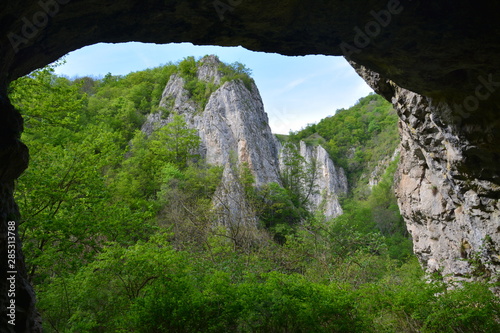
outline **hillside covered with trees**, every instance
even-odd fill
[[[425,275],[411,251],[411,241],[399,212],[393,192],[393,177],[397,162],[397,117],[389,104],[376,94],[363,98],[355,105],[302,130],[279,138],[283,142],[305,142],[323,145],[335,162],[347,171],[351,192],[342,200],[344,215],[329,220],[317,212],[307,212],[295,180],[255,189],[251,174],[242,166],[235,181],[242,186],[259,218],[258,227],[250,233],[235,235],[225,226],[215,224],[211,199],[221,179],[221,167],[209,165],[193,153],[201,140],[180,117],[148,136],[140,130],[147,114],[157,111],[163,90],[171,75],[177,73],[187,80],[190,96],[202,106],[217,87],[199,82],[192,72],[198,61],[191,57],[177,63],[120,76],[107,75],[103,78],[84,77],[71,80],[54,74],[53,68],[44,68],[14,82],[10,87],[10,98],[26,120],[22,139],[30,149],[30,167],[18,181],[16,196],[22,215],[19,228],[30,279],[36,290],[46,332],[490,332],[500,331],[500,305],[485,283],[471,283],[449,291],[443,281]],[[250,71],[241,64],[223,65],[226,80],[242,80],[248,87],[251,82]],[[295,179],[306,177],[307,171],[299,168]],[[368,186],[368,181],[375,171],[376,185]]]

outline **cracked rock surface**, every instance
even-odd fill
[[[490,147],[498,132],[494,122],[489,124],[486,119],[479,119],[470,114],[465,120],[457,116],[456,104],[426,97],[396,86],[390,81],[376,75],[362,66],[353,64],[360,75],[367,78],[373,88],[391,98],[400,118],[399,125],[401,140],[400,148],[401,156],[397,174],[396,192],[399,206],[413,240],[415,254],[428,272],[439,272],[447,280],[479,280],[491,278],[497,281],[500,271],[500,189],[498,175],[491,161],[497,160],[498,156]],[[477,123],[468,123],[471,119]]]

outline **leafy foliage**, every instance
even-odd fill
[[[221,82],[221,84],[231,81],[237,80],[241,80],[249,91],[253,91],[254,87],[254,81],[251,77],[251,70],[241,63],[237,62],[229,65],[221,63],[218,69],[223,75]]]
[[[128,207],[118,204],[112,206],[108,204],[112,196],[106,185],[107,169],[117,164],[120,157],[120,144],[122,140],[107,123],[86,124],[84,115],[86,101],[85,97],[78,94],[79,86],[71,85],[68,80],[54,76],[51,68],[45,68],[17,81],[12,87],[11,99],[20,108],[26,119],[26,130],[23,135],[23,140],[31,147],[31,168],[20,178],[15,196],[21,206],[23,213],[20,230],[26,251],[32,254],[27,259],[30,278],[34,281],[43,281],[50,275],[76,271],[80,267],[91,260],[102,246],[103,239],[110,239],[125,244],[136,241],[149,233],[147,226],[142,225],[141,220],[148,218],[149,214],[130,211]],[[120,230],[113,230],[108,227],[114,224],[123,226]]]
[[[273,233],[274,239],[283,245],[286,240],[286,236],[294,233],[299,225],[311,217],[311,213],[309,210],[309,198],[315,191],[315,185],[314,181],[316,177],[317,169],[315,160],[308,162],[301,156],[296,145],[293,143],[288,142],[284,144],[281,154],[282,154],[283,167],[280,176],[281,185],[276,183],[267,184],[256,191],[256,196],[258,200],[257,206],[261,209],[257,209],[257,213],[264,226]]]
[[[217,67],[222,76],[220,83],[217,85],[212,82],[208,82],[198,79],[197,72],[204,58],[196,61],[194,57],[190,56],[178,63],[178,73],[185,81],[185,87],[188,92],[191,99],[198,103],[202,111],[205,107],[211,94],[226,82],[237,80],[241,80],[249,91],[253,91],[254,80],[250,77],[251,73],[251,70],[245,67],[243,64],[236,62],[230,65],[222,63]]]
[[[185,87],[188,92],[191,99],[198,103],[202,111],[205,107],[211,94],[215,91],[217,87],[212,83],[203,81],[198,79],[197,75],[197,71],[199,63],[192,56],[186,58],[178,64],[178,68],[180,76],[185,79]]]
[[[442,282],[425,276],[411,252],[411,246],[393,195],[392,180],[397,160],[392,162],[371,191],[353,189],[353,195],[342,199],[344,214],[332,220],[306,209],[307,198],[313,190],[311,166],[302,160],[291,143],[304,139],[310,143],[325,145],[337,161],[346,167],[351,179],[358,179],[381,157],[393,153],[396,117],[379,96],[369,95],[352,108],[282,139],[287,149],[282,184],[271,183],[256,190],[253,177],[246,166],[233,167],[235,186],[246,194],[248,208],[259,216],[264,228],[248,230],[215,224],[217,217],[213,205],[223,169],[207,165],[195,153],[200,142],[194,131],[189,129],[180,115],[172,115],[170,124],[147,136],[139,130],[145,113],[156,112],[163,88],[171,74],[177,73],[190,80],[192,95],[201,100],[213,88],[196,81],[197,61],[190,57],[180,63],[120,76],[106,75],[103,79],[85,78],[71,80],[53,75],[53,68],[42,69],[16,81],[10,86],[10,98],[24,116],[26,129],[22,138],[31,149],[31,166],[18,181],[16,195],[23,217],[20,229],[31,280],[36,289],[46,332],[476,332],[495,332],[500,330],[500,302],[485,283],[465,284],[449,291]],[[226,80],[248,80],[250,71],[240,64],[220,66]]]
[[[378,95],[372,94],[362,98],[351,108],[337,110],[334,116],[327,117],[316,124],[309,125],[304,129],[296,133],[291,133],[290,140],[296,142],[300,140],[315,140],[323,145],[335,162],[346,170],[349,181],[352,187],[356,187],[359,179],[367,169],[371,169],[386,156],[390,156],[396,148],[398,143],[397,122],[397,116],[391,104]]]

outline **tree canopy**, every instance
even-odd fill
[[[140,130],[146,114],[157,110],[163,89],[172,74],[177,73],[192,81],[192,96],[206,97],[207,86],[201,87],[193,73],[194,58],[127,75],[69,79],[55,75],[52,67],[44,68],[14,82],[10,87],[10,98],[26,119],[22,140],[30,147],[31,157],[30,167],[18,181],[15,195],[22,213],[20,228],[30,279],[36,289],[45,332],[427,332],[500,332],[500,304],[487,283],[467,283],[450,291],[442,281],[425,275],[411,252],[411,244],[398,211],[392,188],[396,160],[390,161],[374,187],[367,191],[363,174],[395,150],[396,117],[393,110],[379,96],[369,95],[355,105],[283,139],[292,143],[300,140],[325,146],[336,161],[347,169],[351,183],[351,195],[342,200],[344,214],[332,220],[304,209],[311,172],[290,144],[281,184],[273,183],[255,189],[253,178],[244,165],[234,167],[235,183],[247,196],[247,202],[261,223],[255,229],[233,228],[215,223],[218,212],[212,208],[222,173],[221,167],[207,165],[196,153],[200,138],[185,123],[181,116],[173,115],[171,122],[148,136]],[[250,71],[240,63],[221,67],[234,79],[242,79],[251,88]]]

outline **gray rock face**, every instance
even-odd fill
[[[240,80],[225,82],[212,94],[203,110],[190,98],[183,78],[175,74],[170,79],[163,93],[161,104],[162,111],[149,115],[142,128],[145,133],[151,134],[154,129],[165,125],[171,120],[172,114],[166,116],[166,112],[182,114],[190,128],[196,129],[201,139],[200,155],[210,164],[224,166],[223,178],[220,186],[215,195],[215,204],[218,211],[225,212],[220,221],[224,224],[229,225],[228,221],[255,221],[255,215],[245,202],[243,191],[236,184],[235,166],[248,166],[255,178],[255,185],[260,186],[272,182],[280,183],[280,170],[279,153],[280,145],[272,133],[268,121],[258,89],[253,84],[250,91]],[[316,193],[311,194],[311,209],[322,209],[326,216],[338,216],[342,211],[337,199],[337,194],[347,192],[347,182],[343,169],[335,167],[325,150],[321,147],[308,147],[302,142],[299,151],[306,161],[317,160]],[[198,79],[220,85],[222,75],[218,70],[219,60],[213,56],[204,57],[197,73]]]
[[[460,140],[452,127],[443,126],[435,111],[446,113],[450,106],[444,103],[434,103],[431,99],[422,97],[414,93],[400,89],[393,99],[402,119],[400,126],[402,153],[398,172],[399,182],[397,188],[399,204],[413,238],[415,252],[428,270],[432,272],[442,271],[443,276],[449,275],[456,279],[475,279],[497,275],[500,271],[499,261],[500,245],[500,203],[499,198],[500,186],[488,180],[466,176],[461,171],[465,157],[465,151],[470,149],[471,141]],[[408,113],[413,109],[413,114]]]
[[[310,211],[320,210],[326,217],[333,217],[341,215],[343,212],[338,199],[338,194],[346,194],[348,190],[348,185],[344,170],[340,167],[336,167],[325,149],[321,146],[308,146],[302,140],[300,143],[300,154],[308,164],[314,161],[316,174],[314,178],[315,191],[311,195],[309,199],[310,203]]]
[[[197,74],[197,78],[202,81],[209,82],[219,85],[223,76],[221,72],[218,70],[220,63],[219,59],[213,55],[204,57],[201,61],[203,63],[198,67]]]
[[[488,153],[481,154],[490,138],[494,137],[493,125],[484,124],[478,128],[474,126],[462,126],[462,119],[450,115],[457,115],[457,105],[452,103],[434,100],[399,87],[362,67],[356,67],[361,76],[371,77],[370,83],[375,90],[383,93],[386,98],[390,97],[400,117],[401,155],[396,192],[402,215],[413,238],[414,250],[423,266],[430,272],[440,272],[445,279],[462,280],[473,280],[487,278],[497,279],[500,271],[500,187],[497,180],[498,176],[490,172],[488,160],[474,159],[473,156],[478,155],[484,159],[488,158]],[[470,115],[469,123],[481,123],[480,119],[474,119],[474,115]],[[476,174],[469,171],[482,165],[482,172]]]
[[[188,126],[197,130],[202,142],[200,154],[209,164],[229,166],[233,161],[240,165],[246,164],[254,174],[257,186],[272,182],[279,182],[279,167],[277,159],[278,151],[273,134],[271,132],[261,98],[256,86],[252,85],[252,91],[248,90],[242,82],[238,80],[226,82],[212,94],[202,112],[198,111],[199,107],[189,96],[184,87],[184,81],[179,75],[172,75],[162,95],[161,107],[184,116]],[[213,57],[206,57],[207,61],[199,68],[198,77],[206,82],[220,82],[221,74],[217,71],[217,67]],[[166,125],[172,117],[164,117],[163,111],[150,115],[141,130],[149,134],[157,127]]]
[[[431,5],[422,1],[379,0],[375,1],[343,1],[339,0],[308,2],[286,0],[222,1],[227,7],[223,14],[214,7],[214,1],[155,1],[147,4],[139,0],[81,0],[77,1],[61,0],[46,1],[32,0],[5,0],[0,3],[1,22],[0,31],[0,89],[3,95],[9,81],[54,61],[71,51],[100,42],[116,43],[130,41],[150,43],[168,43],[189,42],[198,45],[242,46],[251,50],[289,55],[321,54],[330,55],[345,55],[395,81],[398,85],[425,95],[450,96],[458,90],[467,91],[475,89],[475,83],[467,78],[489,73],[499,74],[500,64],[498,38],[500,34],[500,22],[497,18],[498,5],[495,1],[479,2],[456,0],[452,10],[449,2],[436,2]],[[389,9],[391,13],[387,23],[380,23],[380,14]],[[48,21],[42,24],[37,18],[46,14]],[[368,25],[378,32],[366,31]],[[367,42],[359,39],[366,33]]]
[[[206,154],[207,162],[214,164],[226,164],[231,158],[231,154],[236,154],[238,162],[247,164],[254,174],[257,186],[267,183],[278,181],[278,164],[276,159],[277,151],[269,125],[267,116],[264,111],[262,102],[255,86],[253,88],[255,93],[249,92],[241,81],[232,81],[226,83],[211,96],[203,114],[204,118],[198,127],[200,135],[206,147]]]
[[[221,183],[214,196],[214,207],[219,217],[219,223],[235,228],[242,224],[247,226],[256,224],[255,214],[251,209],[245,198],[244,192],[237,180],[236,166],[248,166],[255,178],[256,186],[260,186],[270,182],[279,182],[278,150],[275,139],[271,132],[266,114],[257,87],[253,85],[251,91],[239,80],[225,82],[212,94],[203,110],[189,97],[189,93],[184,87],[185,82],[179,75],[173,75],[166,86],[162,97],[161,106],[166,111],[183,115],[190,128],[196,129],[201,139],[200,155],[210,164],[223,166],[224,170]],[[220,63],[216,57],[210,56],[202,59],[202,63],[198,69],[197,75],[198,79],[220,85],[222,75],[217,69]],[[149,135],[155,128],[166,125],[171,119],[172,115],[165,117],[163,111],[150,115],[141,129]]]

